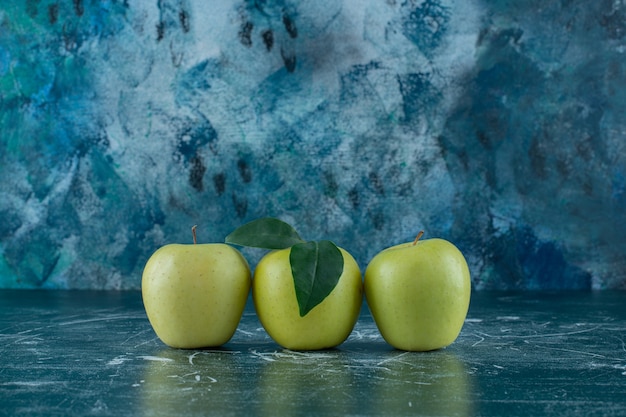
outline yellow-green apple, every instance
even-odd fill
[[[219,346],[230,340],[236,330],[244,310],[251,284],[251,273],[248,263],[239,251],[229,245],[218,243],[196,244],[194,227],[194,244],[168,244],[158,249],[148,260],[143,272],[141,288],[144,306],[149,320],[156,334],[165,344],[175,348],[198,348]]]
[[[264,328],[273,340],[285,348],[296,350],[318,350],[337,346],[344,342],[350,334],[359,316],[363,298],[362,277],[356,261],[346,250],[339,248],[343,259],[343,269],[335,287],[323,300],[304,315],[301,315],[295,291],[294,279],[290,262],[291,247],[267,253],[257,264],[252,285],[252,295],[257,315]]]
[[[342,343],[350,334],[358,318],[363,299],[362,277],[357,263],[349,253],[328,240],[314,241],[304,241],[292,226],[276,218],[261,218],[241,226],[226,237],[226,243],[274,250],[262,258],[256,266],[252,288],[253,298],[258,318],[269,335],[279,344],[286,348],[294,350],[316,350],[334,347]]]
[[[367,266],[364,281],[365,298],[375,322],[384,339],[395,348],[410,351],[427,351],[442,348],[454,342],[462,329],[469,307],[471,288],[470,274],[466,260],[457,247],[447,240],[437,238],[420,240],[421,232],[414,241],[390,247],[377,254]]]

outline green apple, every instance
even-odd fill
[[[281,220],[269,217],[258,219],[241,226],[225,238],[226,243],[274,250],[262,258],[256,266],[252,288],[253,298],[258,318],[269,335],[281,346],[294,350],[316,350],[334,347],[342,343],[349,336],[359,316],[363,298],[362,274],[355,260],[347,251],[338,247],[330,240],[312,241],[303,240],[292,226]]]
[[[395,348],[410,351],[427,351],[442,348],[454,342],[462,329],[469,307],[471,288],[470,274],[467,263],[462,253],[449,241],[439,238],[420,240],[421,232],[415,241],[390,247],[377,254],[370,262],[366,269],[364,281],[364,287],[366,300],[375,322],[384,339]]]
[[[219,243],[203,244],[196,244],[194,231],[194,244],[169,244],[158,249],[148,260],[142,275],[142,295],[145,309],[149,320],[156,334],[165,344],[175,348],[191,348],[214,347],[224,344],[233,336],[243,313],[251,285],[251,273],[248,263],[238,250],[228,245]]]
[[[304,315],[300,314],[290,262],[291,247],[267,253],[256,266],[252,287],[252,295],[257,315],[262,325],[272,339],[285,348],[296,350],[318,350],[337,346],[344,342],[352,331],[360,313],[363,298],[362,277],[356,261],[346,250],[339,248],[343,259],[343,270],[334,288],[323,300]]]

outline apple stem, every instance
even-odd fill
[[[191,229],[192,230],[193,242],[194,245],[197,244],[196,231],[197,225],[193,225]]]
[[[424,233],[423,229],[422,231],[419,232],[416,237],[414,241],[413,240],[413,245],[416,245],[418,241],[422,236]]]

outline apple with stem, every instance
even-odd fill
[[[314,241],[304,241],[290,225],[275,218],[262,218],[242,226],[225,238],[227,243],[273,250],[261,258],[255,269],[252,287],[252,295],[257,315],[262,325],[272,339],[284,348],[295,350],[317,350],[335,347],[344,342],[350,334],[359,316],[363,298],[362,276],[356,261],[349,253],[328,240]]]
[[[387,248],[376,255],[367,266],[364,279],[365,298],[375,322],[383,338],[395,348],[408,351],[426,351],[440,349],[453,343],[460,333],[468,311],[471,291],[471,284],[469,268],[463,254],[449,241],[438,238],[419,240],[424,232],[420,232],[414,241]]]
[[[145,309],[149,320],[157,336],[168,346],[176,348],[199,348],[220,346],[230,340],[236,330],[243,313],[251,287],[251,272],[246,260],[238,250],[228,245],[220,243],[197,244],[195,226],[192,228],[193,244],[168,244],[158,249],[148,260],[142,275],[142,295]]]

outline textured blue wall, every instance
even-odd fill
[[[455,242],[467,255],[476,289],[557,289],[626,288],[626,151],[626,5],[623,1],[551,0],[508,1],[482,0],[251,1],[155,0],[150,1],[26,0],[0,4],[0,287],[89,288],[138,288],[144,262],[157,247],[168,242],[191,242],[190,227],[196,223],[201,241],[220,241],[237,226],[262,216],[282,217],[310,239],[329,238],[354,254],[363,269],[377,250],[413,238],[419,229]],[[253,265],[261,253],[249,250],[246,254]]]

